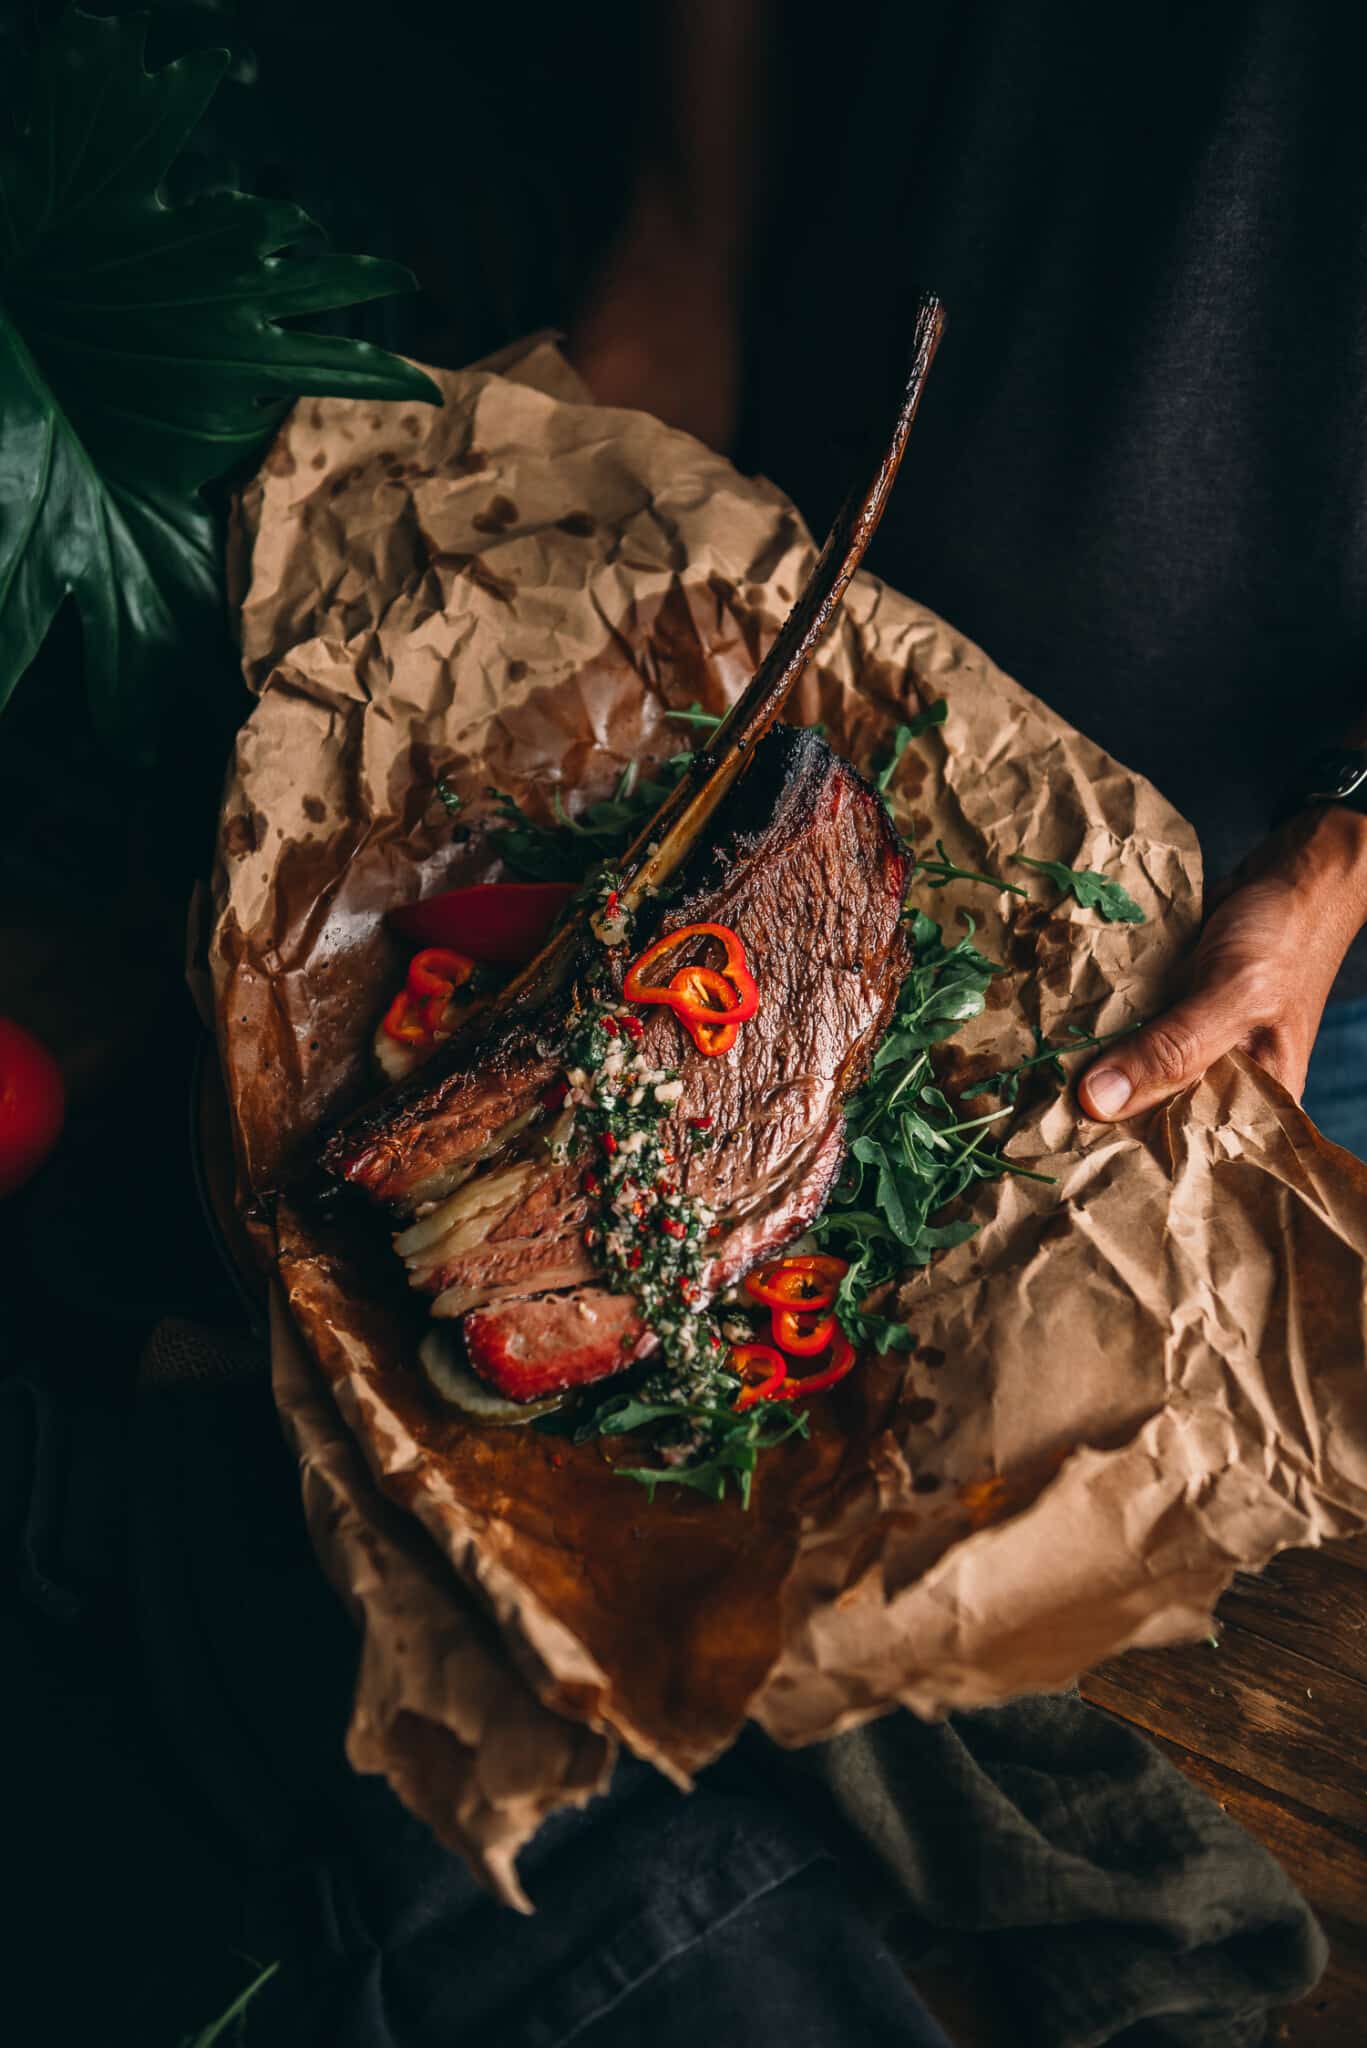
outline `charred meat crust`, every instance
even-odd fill
[[[425,1197],[413,1184],[425,1159],[468,1160],[529,1109],[559,1075],[556,1053],[572,998],[561,995],[535,1016],[505,1018],[473,1052],[455,1045],[351,1117],[325,1141],[319,1158],[325,1170],[404,1214]],[[843,792],[869,808],[883,859],[859,864],[886,867],[887,876],[866,873],[862,880],[876,902],[880,880],[899,905],[906,885],[907,857],[874,790],[814,732],[779,726],[756,749],[751,764],[717,812],[708,841],[693,853],[681,872],[676,899],[666,910],[641,914],[636,943],[643,948],[659,931],[697,920],[705,913],[718,918],[717,899],[737,896],[736,878],[757,862],[781,863],[816,824],[819,803]],[[585,967],[596,944],[588,938],[580,952]],[[858,878],[850,874],[844,884],[858,889]]]
[[[659,931],[703,921],[730,924],[741,934],[761,989],[761,1006],[732,1055],[712,1061],[691,1050],[667,1010],[648,1011],[644,1045],[655,1065],[678,1065],[686,1083],[678,1116],[710,1116],[718,1143],[689,1162],[686,1191],[717,1210],[719,1235],[706,1278],[713,1289],[729,1284],[798,1235],[821,1211],[844,1155],[842,1101],[858,1085],[891,1014],[907,963],[900,919],[909,861],[876,793],[815,734],[782,728],[769,735],[682,874],[680,898],[641,923],[633,949]],[[545,1155],[546,1087],[560,1072],[556,1051],[576,996],[570,989],[535,1018],[503,1031],[481,1060],[461,1071],[406,1084],[397,1113],[391,1095],[350,1132],[350,1150],[330,1148],[329,1163],[381,1202],[421,1218],[396,1240],[414,1285],[436,1297],[436,1314],[461,1318],[475,1369],[515,1398],[532,1398],[552,1387],[585,1382],[618,1370],[645,1349],[629,1303],[599,1284],[582,1236],[587,1210],[575,1167],[556,1166]],[[557,1317],[563,1313],[564,1356],[557,1355]]]
[[[567,1006],[563,995],[536,1015],[496,1020],[489,1035],[473,1048],[460,1040],[347,1119],[323,1144],[319,1160],[326,1172],[403,1211],[413,1200],[404,1184],[414,1157],[429,1150],[425,1134],[439,1130],[447,1157],[467,1156],[556,1079],[557,1060],[543,1050],[560,1038]],[[796,838],[808,823],[820,786],[833,772],[848,779],[873,806],[883,825],[889,860],[900,862],[904,877],[906,858],[878,797],[855,771],[836,757],[818,733],[779,726],[757,746],[749,766],[718,809],[708,841],[694,852],[681,872],[676,903],[667,913],[643,913],[638,922],[639,945],[648,944],[658,930],[696,920],[700,905],[738,865],[763,853],[781,859],[783,842]],[[581,970],[597,945],[588,938],[581,947]]]

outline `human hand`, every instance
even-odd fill
[[[1197,1080],[1216,1059],[1233,1048],[1245,1051],[1299,1099],[1325,1004],[1348,947],[1367,921],[1367,820],[1340,806],[1300,816],[1267,841],[1220,892],[1194,954],[1188,992],[1167,1011],[1094,1061],[1081,1081],[1078,1096],[1085,1113],[1103,1122],[1126,1119],[1151,1108]]]

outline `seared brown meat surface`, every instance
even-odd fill
[[[909,863],[878,795],[814,733],[778,727],[764,740],[682,873],[680,894],[660,913],[640,917],[631,945],[609,956],[612,987],[655,934],[702,921],[730,926],[741,938],[760,992],[759,1008],[728,1053],[711,1059],[698,1052],[674,1015],[659,1005],[641,1011],[649,1063],[679,1070],[684,1089],[670,1120],[709,1117],[716,1143],[685,1158],[684,1191],[717,1213],[706,1284],[719,1289],[783,1248],[819,1214],[843,1157],[842,1102],[858,1083],[890,1016],[908,962],[900,919]],[[578,978],[542,1014],[501,1028],[466,1067],[435,1075],[430,1065],[334,1137],[323,1154],[326,1167],[411,1221],[396,1241],[415,1284],[433,1296],[435,1314],[462,1318],[472,1366],[501,1390],[524,1400],[618,1370],[650,1345],[631,1303],[599,1284],[584,1234],[593,1205],[580,1186],[582,1161],[555,1164],[545,1142],[561,1115],[554,1102],[567,1028],[582,997]],[[708,950],[697,944],[669,956],[668,973]],[[595,941],[586,938],[581,972],[605,958]]]

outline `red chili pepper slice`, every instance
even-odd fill
[[[758,988],[748,972],[694,965],[682,968],[670,979],[669,990],[678,999],[671,1005],[686,1022],[708,1019],[718,1011],[737,1023],[748,1021],[758,1008]]]
[[[645,973],[681,945],[691,940],[710,937],[721,943],[725,956],[725,976],[736,992],[737,1000],[733,1014],[735,1023],[744,1022],[754,1015],[758,1007],[758,988],[749,971],[743,943],[731,928],[719,924],[697,923],[684,926],[657,939],[628,969],[623,985],[623,994],[630,1001],[641,1003],[663,1003],[677,1009],[683,997],[672,987],[644,981]]]
[[[739,1002],[733,985],[721,970],[694,966],[681,969],[669,986],[679,997],[673,1005],[680,1021],[702,1054],[711,1057],[726,1053],[736,1041],[741,1020]]]
[[[683,1017],[681,1019],[699,1051],[709,1057],[719,1056],[729,1051],[736,1042],[740,1029],[740,1023],[730,1019],[713,1023]]]
[[[699,965],[682,967],[669,982],[669,991],[679,999],[671,1006],[688,1021],[711,1021],[718,1017],[743,1021],[733,1014],[741,1007],[735,986],[722,971]]]
[[[746,1382],[734,1404],[736,1411],[744,1411],[762,1400],[775,1398],[786,1380],[787,1366],[781,1355],[770,1346],[762,1343],[750,1343],[731,1347],[727,1365]]]
[[[781,1399],[802,1399],[808,1394],[825,1390],[846,1376],[855,1362],[855,1348],[841,1332],[836,1338],[831,1349],[831,1362],[824,1371],[794,1379],[788,1376],[779,1390],[768,1398]]]
[[[412,995],[422,997],[449,997],[455,988],[467,982],[475,971],[476,962],[467,955],[443,948],[429,948],[417,953],[409,963],[407,986]]]
[[[735,1043],[741,1020],[733,986],[721,971],[704,967],[693,966],[681,969],[669,986],[678,993],[679,999],[675,1006],[677,1015],[699,1050],[707,1056],[715,1056],[728,1050]]]
[[[830,1255],[804,1254],[787,1257],[746,1277],[743,1285],[752,1298],[772,1308],[814,1311],[829,1309],[834,1304],[839,1284],[848,1269],[847,1262]]]
[[[390,1037],[403,1044],[426,1044],[432,1034],[421,1014],[421,1006],[416,1003],[408,990],[404,989],[395,996],[383,1020],[383,1028]]]
[[[463,886],[389,911],[389,923],[403,936],[420,945],[452,948],[477,960],[497,965],[517,965],[531,959],[539,950],[576,891],[574,883],[503,883]]]
[[[791,1309],[774,1308],[771,1318],[771,1328],[774,1345],[786,1354],[801,1357],[817,1356],[828,1348],[835,1336],[837,1325],[833,1312],[815,1315]]]

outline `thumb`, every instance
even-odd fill
[[[1236,997],[1214,986],[1199,989],[1117,1047],[1107,1049],[1085,1074],[1079,1086],[1079,1100],[1086,1114],[1100,1121],[1120,1120],[1140,1113],[1161,1102],[1200,1077],[1214,1061],[1234,1047],[1246,1033],[1247,1020]]]

